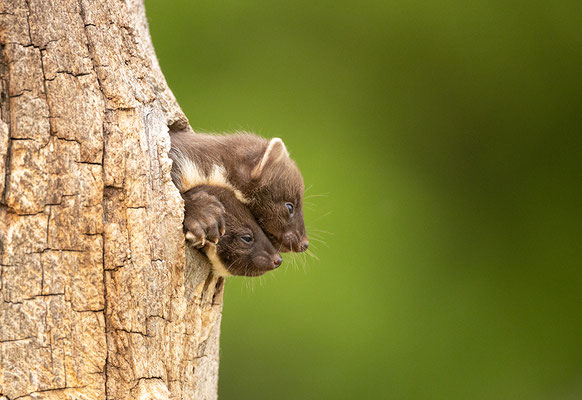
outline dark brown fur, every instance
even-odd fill
[[[209,242],[203,244],[202,250],[207,253],[214,250],[215,245],[216,253],[221,263],[231,275],[258,276],[276,268],[282,263],[282,258],[265,235],[246,206],[238,200],[230,189],[205,185],[200,185],[182,194],[185,200],[192,197],[199,199],[212,196],[219,200],[224,209],[222,225],[224,232],[217,244],[208,236]],[[215,272],[221,275],[221,265],[216,265],[210,254],[209,258],[213,264]],[[252,242],[248,243],[243,240],[244,236],[252,238]]]
[[[214,164],[225,167],[228,182],[242,193],[248,201],[247,206],[275,247],[281,251],[305,251],[309,243],[306,235],[303,217],[303,196],[304,188],[303,179],[299,170],[287,153],[283,144],[274,146],[266,158],[265,153],[271,141],[252,134],[242,133],[223,135],[204,134],[183,131],[171,133],[173,159],[177,153],[192,160],[204,174],[209,174]],[[179,165],[174,161],[173,176],[180,176]],[[291,216],[285,203],[293,204],[294,211]],[[186,218],[188,218],[189,208],[186,204]],[[218,223],[219,215],[214,213]]]

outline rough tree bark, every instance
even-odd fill
[[[0,0],[0,399],[52,399],[208,399],[217,397],[218,345],[223,283],[211,275],[208,264],[195,252],[187,252],[181,230],[182,201],[170,179],[169,130],[188,129],[188,124],[161,74],[148,31],[143,0]]]

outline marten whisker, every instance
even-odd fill
[[[325,234],[334,235],[334,233],[329,231],[316,229],[312,228],[307,228],[308,232],[322,233]]]
[[[317,232],[307,231],[307,233],[310,239],[313,238],[322,243],[327,243],[329,236],[328,234],[324,233]]]
[[[333,211],[328,211],[327,213],[320,215],[316,218],[311,220],[312,223],[321,220],[323,218],[325,218],[332,214]]]
[[[313,236],[312,235],[309,239],[322,244],[326,247],[329,248],[329,247],[326,241]],[[313,246],[316,247],[316,245]]]
[[[289,268],[292,268],[293,266],[293,255],[289,254],[285,254],[285,260],[287,260],[286,262],[289,264]],[[287,269],[288,268],[285,268],[285,272]]]
[[[307,262],[305,252],[301,253],[301,258],[303,265],[303,269],[306,274],[307,274]]]
[[[317,197],[328,197],[329,195],[329,193],[324,193],[320,194],[311,194],[307,196],[304,196],[304,200],[307,199]]]
[[[300,269],[300,264],[299,257],[300,257],[298,254],[294,256],[296,266],[296,270],[299,271]]]
[[[292,264],[294,271],[298,271],[298,267],[296,258],[296,254],[293,253],[291,254],[290,255],[291,258]]]
[[[307,251],[306,249],[306,253],[310,256],[314,258],[318,261],[320,261],[319,257],[312,252],[312,251],[308,249]]]

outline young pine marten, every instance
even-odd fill
[[[283,260],[259,226],[248,208],[239,200],[231,189],[225,187],[206,185],[199,185],[187,191],[182,194],[186,204],[185,223],[192,227],[193,231],[187,231],[186,236],[188,240],[194,241],[193,245],[200,248],[207,256],[211,262],[214,273],[219,276],[241,275],[246,276],[259,276],[280,266]],[[220,215],[219,222],[205,235],[202,227],[209,214]],[[224,234],[218,240],[219,230]]]
[[[277,137],[269,140],[247,133],[239,133],[226,135],[200,134],[184,131],[171,133],[172,150],[170,154],[173,161],[172,174],[174,182],[182,193],[198,185],[207,184],[231,189],[238,200],[246,205],[275,248],[282,252],[292,251],[297,252],[305,251],[309,244],[305,229],[302,210],[304,186],[302,175],[288,153],[283,141]],[[201,206],[210,200],[199,190],[196,195],[185,197],[186,211],[184,226],[186,231],[193,241],[202,243],[208,240],[215,241],[221,234],[221,218],[225,210],[218,207],[207,207],[202,211]]]

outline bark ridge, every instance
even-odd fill
[[[0,399],[64,399],[68,398],[115,399],[216,399],[218,362],[218,342],[224,282],[212,276],[207,262],[196,252],[187,252],[181,230],[183,201],[170,179],[169,127],[188,128],[188,123],[170,91],[159,68],[148,31],[142,0],[0,0]]]

